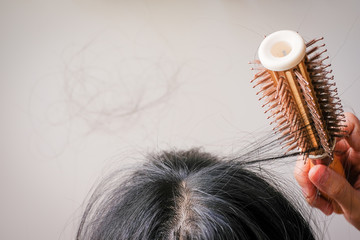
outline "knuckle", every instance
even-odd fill
[[[316,196],[305,196],[305,198],[309,205],[310,205],[314,207],[316,207]]]
[[[336,185],[334,186],[330,188],[329,187],[328,195],[334,198],[338,198],[343,196],[345,192],[346,189],[345,186],[340,185]]]

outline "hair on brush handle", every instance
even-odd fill
[[[274,130],[279,133],[284,145],[290,151],[297,147],[304,156],[304,160],[308,157],[316,159],[320,157],[329,159],[329,167],[344,176],[344,171],[341,163],[337,157],[332,154],[336,137],[342,137],[346,135],[342,129],[344,120],[344,116],[341,103],[331,74],[330,65],[326,65],[324,61],[329,58],[323,56],[325,44],[316,45],[322,38],[316,39],[306,43],[300,35],[293,31],[283,30],[271,34],[262,41],[258,51],[259,60],[252,63],[259,65],[257,73],[252,81],[259,90],[258,94],[263,95],[258,99],[266,102],[261,106],[266,108],[265,113],[269,113],[269,118],[274,120],[270,123],[275,125]],[[335,211],[339,212],[338,207],[334,206]]]

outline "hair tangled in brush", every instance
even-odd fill
[[[84,239],[94,240],[107,239],[133,240],[144,239],[177,239],[181,240],[194,239],[219,239],[315,239],[308,222],[302,215],[279,190],[254,171],[249,170],[247,164],[242,162],[220,160],[216,157],[198,150],[193,149],[188,151],[173,151],[151,156],[146,163],[121,183],[107,180],[108,185],[101,185],[92,196],[83,216],[77,235],[77,240]]]

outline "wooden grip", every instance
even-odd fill
[[[344,169],[340,160],[340,157],[334,154],[334,157],[332,161],[328,166],[330,168],[345,178],[345,173]],[[322,197],[332,202],[333,208],[335,213],[342,214],[343,214],[343,212],[339,205],[334,201],[328,197],[325,193],[320,192]],[[319,160],[319,162],[314,163],[311,159],[310,164],[310,168],[311,168],[317,164],[325,164],[320,162],[324,162],[324,160]]]

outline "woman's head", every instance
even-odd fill
[[[198,150],[166,152],[153,156],[139,169],[128,178],[123,180],[121,184],[106,186],[95,192],[84,214],[82,223],[78,232],[78,239],[213,239],[314,239],[309,225],[299,212],[280,192],[261,177],[252,171],[248,170],[245,163],[230,161],[222,161],[211,155]]]

